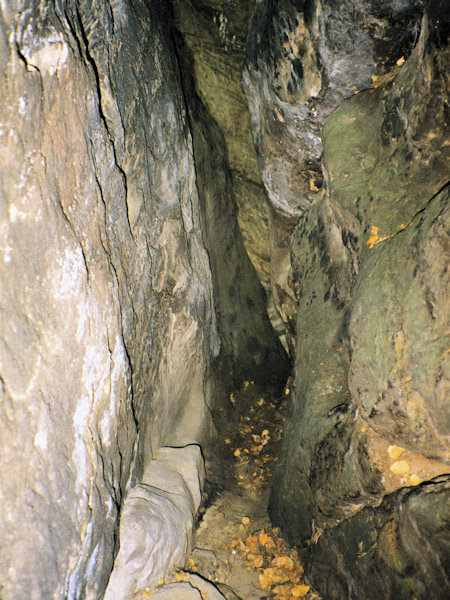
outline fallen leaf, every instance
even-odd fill
[[[388,447],[388,453],[391,458],[395,460],[399,458],[400,456],[405,450],[404,448],[394,445],[392,445]]]
[[[318,192],[320,189],[315,185],[315,181],[314,178],[310,178],[309,181],[309,185],[310,191],[314,192]]]
[[[241,453],[241,451],[239,448],[234,451],[234,455],[235,457],[239,457]]]
[[[419,485],[422,481],[416,474],[412,474],[409,479],[409,485],[414,486]]]
[[[290,580],[287,574],[280,570],[270,567],[265,569],[264,568],[263,574],[274,583],[284,583]]]
[[[270,588],[272,586],[273,582],[271,578],[267,575],[264,573],[260,573],[259,576],[259,585],[261,590],[266,590]]]
[[[268,534],[266,533],[264,529],[260,531],[259,536],[259,543],[264,546],[267,542],[269,538]]]
[[[245,516],[244,516],[241,521],[244,526],[248,526],[250,522],[250,521],[249,517]]]
[[[409,463],[404,460],[400,460],[402,461],[397,461],[393,463],[390,467],[391,472],[397,475],[401,476],[405,475],[410,472],[409,471]]]
[[[366,243],[369,248],[371,248],[376,244],[379,239],[378,234],[379,229],[377,226],[373,225],[371,227],[371,235],[367,241]]]
[[[305,597],[311,587],[308,585],[298,585],[293,588],[292,587],[291,594],[296,598],[301,598]]]
[[[150,598],[151,594],[151,592],[147,590],[143,590],[142,592],[142,596],[145,598]]]
[[[405,59],[403,55],[402,57],[401,57],[396,61],[396,65],[398,66],[402,66],[405,62]]]
[[[245,544],[250,551],[251,552],[255,554],[257,553],[259,548],[258,545],[258,541],[256,535],[251,535],[253,536],[248,536],[245,541]]]
[[[278,585],[271,590],[276,596],[281,597],[287,597],[289,598],[292,587],[290,584],[285,584],[283,585]]]
[[[263,566],[264,560],[263,556],[261,555],[256,555],[253,559],[253,565],[255,568],[259,568]]]

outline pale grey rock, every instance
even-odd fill
[[[207,580],[195,574],[185,574],[189,581],[184,581],[176,583],[172,583],[160,586],[155,591],[150,594],[150,599],[161,600],[195,600],[199,599],[206,600],[226,600],[226,598],[217,588],[217,587]]]
[[[175,567],[182,567],[186,557],[192,548],[192,534],[195,516],[199,507],[204,477],[204,464],[199,446],[192,445],[181,448],[161,448],[145,470],[142,482],[131,489],[122,507],[120,525],[120,547],[105,595],[105,600],[122,600],[139,591],[157,584],[168,573]]]
[[[199,590],[193,587],[187,582],[179,582],[162,586],[152,593],[150,597],[151,599],[160,600],[203,600],[202,596]]]
[[[162,445],[207,444],[214,434],[214,416],[226,396],[214,373],[224,347],[217,323],[215,291],[203,231],[209,220],[202,221],[190,131],[167,3],[159,0],[152,2],[14,1],[0,4],[0,329],[0,466],[3,476],[0,488],[0,597],[4,600],[99,599],[104,593],[115,557],[119,508],[126,493],[141,480],[145,468]],[[230,372],[236,357],[247,357],[246,365],[256,364],[241,321],[230,361]],[[259,308],[249,313],[258,330]],[[239,263],[242,250],[233,255]]]
[[[214,584],[195,574],[191,574],[189,579],[189,583],[200,591],[203,600],[226,600],[225,597],[218,589]]]

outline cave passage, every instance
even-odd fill
[[[449,0],[10,0],[0,3],[0,493],[0,600],[297,600],[447,600],[450,596],[450,430],[449,241],[450,221]]]

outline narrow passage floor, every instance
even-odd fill
[[[244,382],[242,388],[230,395],[235,417],[231,423],[225,425],[222,433],[225,443],[225,477],[222,489],[210,491],[210,502],[199,524],[195,537],[195,548],[189,557],[184,571],[177,573],[174,579],[188,581],[192,572],[212,582],[228,600],[295,600],[302,598],[309,600],[320,600],[318,595],[311,589],[306,580],[296,550],[288,547],[281,537],[279,530],[272,528],[267,513],[272,470],[280,450],[285,399],[289,392],[288,385],[282,395],[272,389],[259,387],[252,382]]]

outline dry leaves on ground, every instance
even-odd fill
[[[255,569],[259,572],[259,585],[261,590],[270,592],[272,600],[295,600],[302,598],[309,600],[320,600],[318,595],[310,589],[303,579],[304,572],[299,560],[297,550],[288,547],[280,535],[280,531],[275,527],[269,534],[263,529],[245,537],[235,537],[229,545],[229,550],[234,553],[238,553],[245,559],[248,570]],[[248,529],[249,521],[245,516],[241,521]]]

